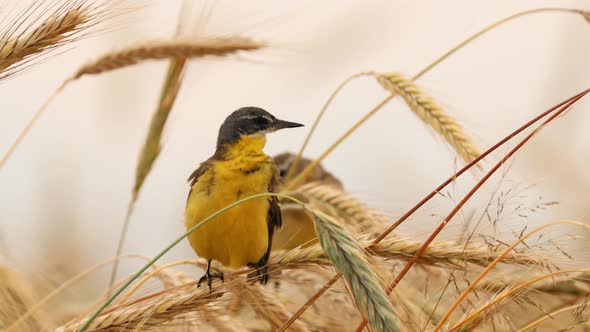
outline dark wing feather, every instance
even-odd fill
[[[282,226],[282,222],[281,213],[279,205],[278,197],[272,196],[270,199],[270,205],[268,215],[269,230],[270,229],[280,228]],[[271,194],[277,192],[279,188],[280,180],[278,169],[274,167],[273,173],[270,181],[268,190]]]
[[[192,192],[192,188],[199,178],[202,175],[210,168],[211,164],[210,160],[208,160],[202,163],[201,163],[199,167],[194,171],[192,173],[187,180],[190,184],[190,188],[189,193],[187,197],[187,203],[190,196]]]
[[[272,247],[272,242],[275,229],[279,229],[282,225],[282,220],[278,197],[274,196],[269,198],[270,204],[268,211],[267,221],[268,225],[268,244],[267,251],[264,257],[265,263],[267,263],[269,258]],[[273,165],[273,173],[269,184],[268,191],[271,193],[278,191],[280,181],[278,169]]]

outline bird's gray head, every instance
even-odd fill
[[[235,111],[226,118],[219,130],[217,146],[219,148],[224,145],[237,142],[242,135],[251,135],[264,134],[286,128],[294,128],[304,126],[301,124],[278,119],[268,112],[263,109],[256,107],[244,107]]]

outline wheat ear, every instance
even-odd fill
[[[61,5],[37,26],[31,22],[27,22],[31,16],[42,15],[36,12],[42,10],[42,6],[31,5],[24,13],[0,34],[0,79],[13,75],[26,68],[31,61],[59,47],[74,41],[82,37],[82,33],[88,30],[108,16],[110,12],[109,8],[103,5],[96,5],[86,1],[74,0]],[[20,26],[27,26],[23,30],[19,29]]]
[[[388,73],[384,74],[375,74],[377,80],[387,91],[401,96],[409,107],[422,121],[430,126],[448,142],[452,146],[465,162],[469,163],[481,155],[480,151],[476,147],[472,140],[461,125],[448,113],[441,107],[427,94],[418,87],[415,82],[406,78],[398,73]]]
[[[186,63],[186,59],[172,59],[168,67],[168,71],[166,77],[161,93],[158,107],[152,118],[147,136],[139,156],[136,168],[135,179],[132,191],[132,195],[128,205],[127,211],[120,234],[117,248],[116,255],[121,255],[125,241],[134,206],[138,198],[140,190],[147,176],[151,170],[161,150],[161,141],[163,130],[175,101],[181,84]],[[118,262],[116,262],[112,271],[109,285],[112,286],[116,278],[118,267]]]
[[[198,58],[208,56],[223,56],[235,53],[242,50],[255,50],[265,47],[264,43],[256,42],[248,38],[240,37],[229,37],[227,38],[213,38],[202,40],[183,40],[155,41],[150,43],[131,46],[122,50],[106,54],[96,60],[81,67],[72,77],[65,81],[60,86],[42,105],[35,113],[29,122],[10,146],[8,150],[0,159],[0,169],[2,168],[42,115],[51,101],[72,81],[86,75],[103,73],[151,60],[157,60],[171,58]]]
[[[366,255],[361,247],[352,236],[348,233],[330,217],[320,212],[315,212],[315,227],[323,250],[336,267],[342,274],[350,288],[356,304],[363,317],[367,320],[376,331],[399,331],[394,310],[383,289],[376,274],[371,268]]]
[[[144,297],[132,302],[113,307],[97,316],[88,327],[85,331],[125,331],[155,329],[161,328],[163,324],[169,322],[179,315],[196,311],[202,306],[213,302],[220,297],[223,293],[224,286],[218,285],[211,291],[204,288],[197,288],[196,282]],[[87,316],[57,328],[54,332],[74,332],[79,330],[86,321]]]
[[[483,266],[487,265],[502,253],[494,251],[484,246],[479,246],[472,244],[466,246],[447,241],[439,241],[432,243],[420,258],[419,263],[428,264],[455,269],[462,268],[467,264],[473,264]],[[281,269],[314,265],[325,266],[329,264],[322,249],[317,243],[306,247],[298,247],[284,252],[273,253],[271,269]],[[372,256],[388,260],[407,260],[414,256],[420,247],[421,242],[408,240],[403,239],[386,239],[377,244],[372,244],[368,241],[360,241],[360,245]],[[541,265],[544,258],[521,253],[511,252],[504,258],[505,262],[516,265],[531,266]]]
[[[263,48],[265,44],[260,42],[256,42],[249,38],[243,37],[229,37],[225,38],[211,38],[199,40],[174,40],[154,41],[132,46],[116,51],[107,54],[83,66],[74,74],[72,79],[77,79],[85,75],[94,74],[99,74],[130,66],[149,60],[157,60],[175,58],[191,58],[209,56],[224,56],[241,51],[251,51]]]
[[[315,204],[324,204],[329,206],[337,212],[339,216],[343,218],[348,222],[347,226],[354,226],[361,233],[368,233],[376,236],[382,232],[387,221],[382,215],[371,209],[365,204],[348,193],[340,189],[333,186],[324,184],[321,182],[311,182],[296,189],[296,193],[300,194]]]

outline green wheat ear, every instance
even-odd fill
[[[350,288],[357,307],[363,316],[376,331],[399,331],[393,307],[386,296],[377,276],[371,268],[364,251],[354,238],[349,234],[329,216],[318,211],[314,211],[316,231],[319,237],[321,246],[328,257],[342,274]]]

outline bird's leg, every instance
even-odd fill
[[[205,280],[207,281],[207,285],[211,291],[212,285],[212,280],[217,277],[221,279],[222,284],[224,281],[224,277],[223,273],[215,273],[211,274],[210,272],[211,262],[213,260],[208,260],[208,263],[206,272],[199,280],[196,287],[200,287],[201,283]]]
[[[268,255],[266,255],[256,263],[248,263],[247,265],[252,268],[256,269],[255,271],[249,274],[248,273],[248,278],[258,278],[261,284],[265,284],[267,283],[269,278],[268,273]]]

